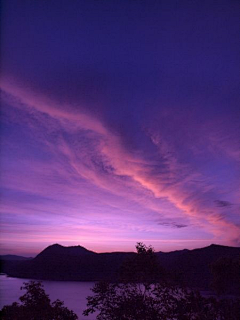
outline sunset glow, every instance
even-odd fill
[[[211,1],[204,3],[169,1],[138,1],[74,1],[66,7],[66,1],[53,2],[4,1],[3,10],[1,99],[1,253],[33,256],[50,244],[81,245],[96,252],[115,251],[133,251],[136,242],[141,241],[163,251],[202,247],[213,243],[240,246],[240,120],[238,15],[239,3],[232,1],[219,1],[218,8]]]

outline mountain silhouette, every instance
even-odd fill
[[[212,279],[212,275],[210,266],[219,259],[222,258],[240,259],[240,247],[232,247],[213,244],[207,247],[191,250],[186,250],[175,251],[167,253],[158,252],[157,254],[159,257],[161,263],[165,269],[170,271],[174,273],[183,284],[189,286],[199,288],[197,287],[202,287],[204,289],[209,289]]]
[[[5,261],[12,260],[10,261],[15,261],[30,260],[34,258],[25,257],[16,255],[0,255],[0,261],[4,260]]]
[[[2,271],[12,277],[27,278],[44,280],[83,281],[116,280],[118,272],[123,262],[130,257],[132,257],[137,253],[128,252],[96,253],[80,246],[65,247],[58,244],[55,244],[48,247],[41,252],[34,258],[30,260],[6,260],[2,259]],[[232,259],[240,258],[240,247],[231,247],[216,245],[211,245],[204,248],[189,250],[182,250],[165,253],[163,252],[156,252],[160,263],[167,272],[174,274],[179,281],[190,287],[202,288],[208,291],[212,278],[210,267],[212,263],[223,257],[234,258]]]
[[[81,246],[75,246],[65,247],[61,245],[57,244],[54,244],[44,249],[42,252],[37,255],[35,259],[39,259],[37,260],[50,258],[54,255],[66,255],[73,256],[88,255],[97,254],[92,251],[90,251],[85,248]]]

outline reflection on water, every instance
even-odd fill
[[[86,297],[92,293],[90,289],[94,286],[93,282],[54,281],[42,281],[44,288],[46,292],[49,296],[52,302],[57,299],[64,301],[65,306],[74,311],[79,317],[79,319],[94,320],[96,319],[96,315],[90,315],[87,317],[82,316],[82,312],[86,307]],[[31,280],[29,279],[10,278],[5,275],[0,275],[0,310],[4,305],[11,304],[19,299],[18,298],[26,291],[20,290],[20,288],[24,282]]]

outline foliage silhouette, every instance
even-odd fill
[[[213,276],[212,286],[215,291],[216,291],[218,295],[229,293],[238,294],[239,296],[240,292],[240,259],[234,259],[225,257],[219,259],[211,265],[211,269]]]
[[[181,320],[240,320],[240,300],[218,300],[214,298],[204,298],[198,292],[172,285],[164,280],[164,274],[162,269],[158,264],[153,247],[147,247],[141,243],[136,243],[137,255],[125,263],[122,268],[120,278],[123,282],[113,283],[102,282],[96,283],[92,290],[95,295],[87,297],[87,308],[82,314],[86,316],[98,311],[97,320]],[[159,277],[159,271],[162,272]]]
[[[19,298],[21,304],[15,302],[11,305],[4,306],[1,312],[1,319],[4,320],[77,320],[78,318],[76,314],[72,311],[65,307],[63,301],[57,300],[52,303],[51,302],[48,295],[46,294],[41,282],[31,281],[25,283],[21,289],[26,290],[26,293]]]
[[[137,255],[126,260],[122,265],[120,271],[119,278],[120,282],[126,283],[130,282],[131,283],[143,283],[146,287],[149,284],[159,282],[160,280],[163,281],[165,274],[165,270],[159,265],[157,254],[156,256],[154,250],[151,246],[147,247],[144,243],[138,242],[136,246]]]

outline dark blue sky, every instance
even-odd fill
[[[177,248],[203,246],[213,242],[238,245],[240,233],[239,179],[240,175],[240,121],[239,94],[240,48],[239,44],[240,24],[240,1],[170,1],[13,1],[2,1],[1,43],[2,135],[2,211],[3,251],[33,253],[53,242],[65,244],[81,244],[96,250],[130,250],[136,241],[150,243],[158,249],[169,250]],[[13,249],[17,239],[20,247]]]

